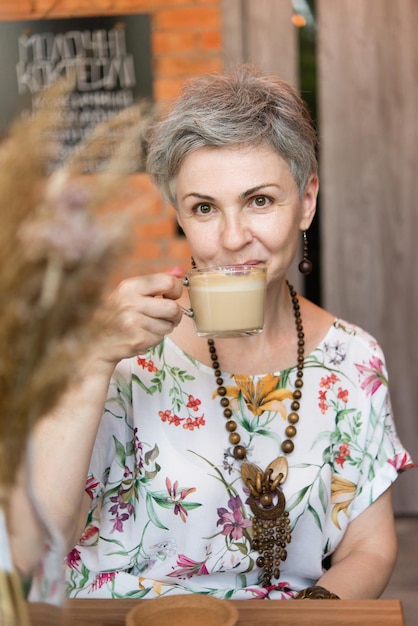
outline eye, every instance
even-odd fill
[[[269,206],[271,203],[271,199],[268,197],[263,195],[261,196],[257,196],[252,199],[252,202],[255,207],[259,208],[263,208]]]
[[[199,215],[206,215],[210,214],[212,210],[212,206],[210,204],[206,203],[200,203],[194,207],[194,212]]]

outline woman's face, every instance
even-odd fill
[[[176,178],[175,185],[179,223],[187,238],[197,265],[206,266],[249,264],[266,264],[269,280],[285,276],[295,254],[300,231],[308,229],[314,215],[318,186],[317,177],[312,177],[301,200],[295,181],[286,163],[268,146],[253,147],[219,148],[200,148],[186,157]]]

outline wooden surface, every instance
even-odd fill
[[[318,52],[321,184],[321,236],[323,305],[333,313],[368,330],[382,344],[388,365],[390,387],[398,431],[402,441],[417,461],[418,457],[418,421],[415,414],[418,401],[418,335],[413,330],[418,314],[417,246],[418,220],[417,202],[418,190],[417,162],[418,158],[418,39],[416,35],[418,20],[418,2],[414,0],[317,0],[318,26]],[[418,483],[416,469],[401,477],[395,486],[395,506],[399,513],[418,514]]]
[[[236,626],[336,626],[404,626],[401,604],[398,600],[330,601],[277,601],[245,600],[243,601],[230,601],[239,609],[239,620]],[[138,600],[106,600],[88,599],[86,600],[68,600],[64,611],[42,604],[30,604],[31,626],[125,626],[125,616]]]

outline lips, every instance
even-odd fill
[[[233,267],[250,266],[265,265],[265,262],[263,261],[251,259],[241,262],[237,263],[231,262],[224,263],[221,265],[235,266]]]

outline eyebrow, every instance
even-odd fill
[[[244,199],[261,190],[267,187],[275,187],[281,190],[281,187],[275,183],[264,183],[259,185],[258,185],[247,190],[241,193],[239,197],[240,199]],[[192,192],[187,194],[183,198],[183,200],[189,197],[191,197],[202,200],[213,202],[217,199],[209,195],[203,194],[196,192]]]
[[[281,187],[275,183],[265,183],[256,186],[247,190],[241,194],[240,195],[240,199],[244,199],[253,194],[268,187],[275,187],[281,189]]]
[[[211,202],[215,201],[215,198],[211,196],[194,192],[190,192],[183,197],[183,201],[184,200],[187,198],[191,197],[202,200],[211,201]]]

